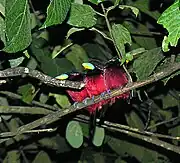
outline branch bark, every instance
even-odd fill
[[[41,72],[36,70],[32,70],[26,67],[18,67],[14,68],[10,68],[0,71],[0,78],[5,78],[9,77],[22,76],[26,75],[39,80],[43,83],[53,86],[60,87],[66,87],[70,88],[79,89],[83,88],[85,85],[85,83],[81,82],[66,80],[60,80],[44,74]]]

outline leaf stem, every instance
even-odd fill
[[[110,9],[106,11],[105,10],[103,3],[101,3],[101,7],[103,11],[105,19],[108,29],[110,33],[110,37],[111,37],[115,48],[118,55],[121,60],[122,58],[122,56],[119,50],[118,49],[112,34],[112,31],[111,26],[108,19],[108,12],[112,9]],[[122,64],[123,68],[125,71],[127,75],[129,83],[132,83],[133,81],[131,76],[124,64],[123,65]]]

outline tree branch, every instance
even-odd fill
[[[0,114],[27,114],[42,115],[46,115],[52,113],[54,112],[41,107],[35,107],[19,106],[0,106]]]
[[[61,87],[66,87],[70,88],[79,89],[83,88],[85,85],[85,83],[81,82],[66,80],[60,80],[44,74],[43,73],[36,70],[32,70],[26,67],[16,67],[14,68],[10,68],[0,71],[0,78],[5,78],[9,77],[22,76],[26,75],[37,79],[44,83],[52,86]]]
[[[30,104],[36,105],[47,109],[49,110],[56,111],[60,109],[57,107],[45,104],[42,103],[37,101],[33,100]],[[22,96],[19,95],[11,92],[5,91],[0,91],[0,94],[2,94],[14,99],[17,99],[22,101],[21,98],[22,100]]]
[[[158,139],[156,138],[158,137],[163,138],[176,140],[180,140],[180,137],[176,137],[160,134],[144,131],[140,131],[139,129],[130,127],[128,126],[123,125],[110,122],[106,121],[104,121],[102,125],[99,125],[102,127],[106,129],[114,132],[115,131],[125,134],[132,137],[137,138],[139,139],[155,145],[166,149],[167,150],[175,152],[179,154],[180,154],[180,148],[176,146]],[[89,119],[89,117],[82,115],[80,115],[73,119],[86,123],[88,123]],[[100,120],[98,119],[95,121],[99,122]],[[148,135],[150,136],[145,136]],[[151,136],[153,137],[150,137]]]

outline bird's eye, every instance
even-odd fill
[[[64,80],[68,78],[69,76],[66,74],[62,74],[56,77],[55,78],[60,80]]]
[[[95,66],[91,63],[83,63],[82,66],[83,66],[85,70],[94,70],[95,68]]]

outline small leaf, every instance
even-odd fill
[[[130,113],[125,115],[126,117],[127,122],[129,126],[140,129],[141,130],[145,129],[144,128],[144,125],[142,121],[138,115],[135,111],[131,111]]]
[[[3,106],[9,106],[7,98],[4,97],[0,97],[0,105]],[[13,116],[11,115],[1,115],[0,119],[0,123],[2,119],[7,120],[8,120]]]
[[[42,163],[40,162],[45,163],[52,163],[50,158],[46,152],[42,151],[40,151],[36,156],[32,163]]]
[[[18,66],[22,63],[25,58],[26,57],[21,56],[23,57],[20,57],[15,59],[11,59],[9,60],[11,68],[17,67]]]
[[[66,138],[69,144],[74,148],[78,148],[82,145],[83,141],[83,134],[82,129],[79,123],[80,122],[74,121],[70,121],[68,124],[67,128],[66,129]]]
[[[94,26],[96,24],[96,20],[95,16],[96,14],[92,7],[88,5],[84,5],[83,3],[83,5],[75,3],[72,3],[70,14],[69,21],[68,19],[68,24],[69,24],[76,27],[87,28]]]
[[[160,15],[160,13],[156,10],[154,11],[150,10],[149,0],[142,0],[144,1],[140,0],[136,0],[138,1],[134,1],[129,5],[131,5],[138,8],[138,9],[148,15],[156,20],[157,20]]]
[[[130,46],[131,44],[131,37],[129,32],[125,27],[120,24],[114,24],[112,27],[112,34],[115,41],[115,43],[122,55],[123,56],[125,56],[125,45],[127,42]]]
[[[46,94],[42,93],[41,92],[39,99],[40,102],[44,104],[48,101],[49,98]]]
[[[75,3],[82,4],[83,4],[83,0],[74,0],[73,2]]]
[[[38,65],[38,64],[34,57],[31,57],[28,61],[27,66],[25,67],[31,68],[29,69],[35,70]]]
[[[180,125],[177,126],[169,129],[169,132],[172,136],[177,137],[175,136],[180,136]],[[177,140],[173,140],[173,143],[178,146],[179,141]]]
[[[139,23],[136,27],[134,24],[127,21],[122,24],[131,32],[129,33],[134,33],[134,35],[132,35],[133,42],[132,45],[134,44],[135,46],[135,48],[132,47],[132,49],[134,49],[138,47],[140,48],[142,47],[148,50],[150,50],[157,47],[156,40],[153,35],[145,25]],[[148,35],[149,37],[145,36]]]
[[[128,62],[133,60],[136,55],[137,57],[137,55],[142,53],[146,51],[144,48],[137,48],[139,49],[135,49],[125,54],[127,55],[121,60],[121,65],[125,62],[127,62],[128,64]]]
[[[88,124],[79,122],[80,125],[82,129],[83,135],[84,137],[89,138],[89,125]]]
[[[27,0],[15,0],[17,1],[12,0],[8,0],[6,1],[5,10],[5,18],[6,16],[5,23],[6,28],[5,31],[7,39],[5,46],[3,50],[9,53],[14,53],[22,50],[26,48],[31,42],[32,41],[31,36],[31,30],[30,17],[30,13],[29,9],[28,2]]]
[[[168,93],[168,94],[164,96],[162,100],[163,108],[163,109],[167,109],[171,107],[178,107],[179,103],[179,99],[176,99],[172,94]]]
[[[56,101],[62,108],[66,108],[70,106],[71,106],[71,104],[67,96],[65,95],[58,94],[50,93],[49,96],[53,96],[56,100]]]
[[[22,94],[22,99],[24,102],[29,104],[30,103],[31,103],[36,94],[35,91],[35,87],[31,84],[25,84],[27,85],[20,86],[18,89],[18,93],[21,94]]]
[[[0,0],[0,12],[5,18],[5,0]]]
[[[178,41],[180,37],[180,17],[179,2],[180,4],[179,0],[176,0],[169,8],[165,10],[159,18],[157,23],[162,24],[164,28],[166,28],[167,29],[169,33],[168,38],[168,44],[169,42],[171,46],[177,46]]]
[[[140,55],[140,57],[135,60],[134,59],[133,68],[139,80],[143,80],[145,79],[150,75],[151,75],[154,70],[160,61],[164,58],[163,54],[161,50],[161,48],[157,48],[150,50]]]
[[[20,125],[20,123],[22,123],[19,118],[15,118],[11,119],[8,123],[8,128],[10,132],[16,132]],[[19,135],[18,135],[14,138],[16,139],[11,139],[8,141],[6,141],[6,146],[12,145],[11,144],[19,141],[24,139],[26,137],[22,134]]]
[[[108,136],[109,141],[107,142],[110,148],[116,153],[122,157],[133,156],[136,158],[138,162],[149,163],[151,163],[158,162],[158,158],[159,154],[154,150],[146,148],[142,145],[138,144],[138,142],[134,141],[132,141],[132,142],[125,139],[125,141],[123,136],[122,139],[119,139]]]
[[[172,62],[171,63],[171,58],[168,58],[164,59],[162,63],[156,68],[156,72],[158,72],[164,70],[164,68],[169,68],[167,67],[171,66]],[[164,85],[166,85],[168,81],[172,78],[173,78],[178,75],[180,74],[180,70],[177,71],[169,76],[170,77],[167,77],[161,81],[165,82],[164,83]],[[180,63],[180,55],[177,55],[175,59],[174,63]]]
[[[64,51],[69,48],[69,47],[73,45],[73,43],[70,43],[64,46],[59,45],[55,46],[55,48],[53,50],[52,55],[51,53],[52,59],[56,58],[59,54],[63,54],[63,50]]]
[[[70,63],[74,63],[73,64],[78,71],[82,71],[83,70],[83,66],[81,65],[85,62],[89,62],[87,61],[89,60],[86,52],[80,45],[74,44],[74,45],[70,47],[70,49],[71,51],[66,54],[65,57],[70,61],[72,62]]]
[[[73,33],[85,30],[85,28],[80,28],[72,27],[68,32],[66,38],[67,36],[67,40]]]
[[[126,8],[131,9],[131,11],[135,14],[136,18],[139,13],[139,9],[135,7],[126,5],[120,5],[119,8],[121,9],[125,9]]]
[[[7,163],[20,163],[21,162],[20,159],[20,152],[17,150],[13,150],[8,152],[6,158],[7,156]]]
[[[99,147],[100,146],[104,143],[103,142],[105,136],[105,132],[104,128],[100,127],[98,127],[96,126],[93,138],[93,143],[94,145]]]
[[[56,137],[47,138],[45,137],[41,139],[38,141],[38,143],[39,145],[46,148],[56,150],[58,149],[58,146],[56,141]]]
[[[90,2],[97,5],[105,0],[87,0]]]
[[[71,0],[51,0],[47,10],[47,16],[46,20],[41,28],[42,30],[42,28],[46,28],[50,26],[60,24],[64,21],[71,6]]]

